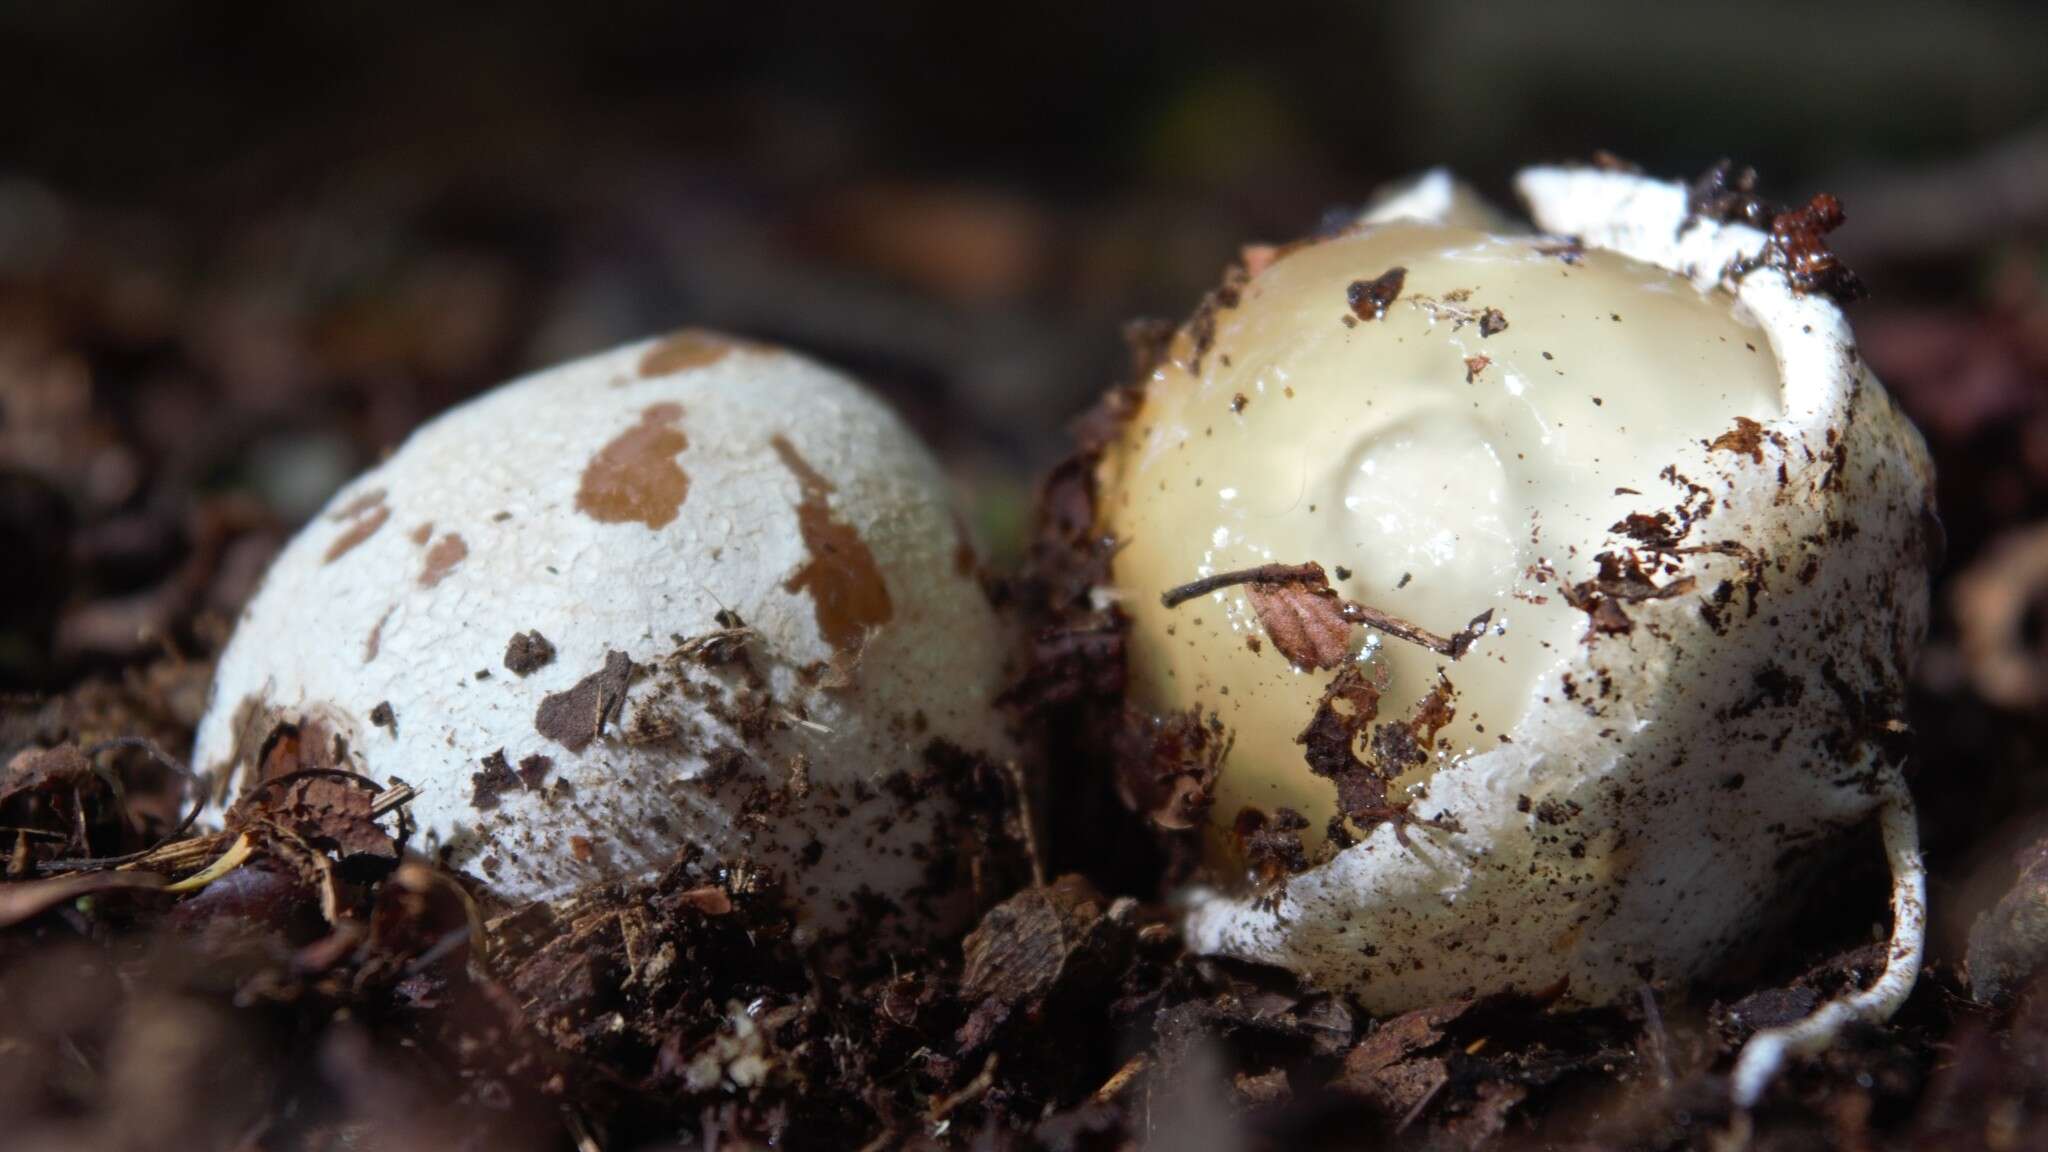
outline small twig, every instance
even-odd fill
[[[584,1119],[580,1113],[570,1108],[563,1108],[563,1118],[578,1152],[603,1152],[602,1144],[595,1135],[588,1121]]]
[[[371,800],[370,813],[372,819],[379,818],[408,803],[417,796],[417,790],[410,785],[401,783],[393,785],[380,793]]]
[[[129,736],[112,738],[100,741],[83,751],[88,760],[95,760],[103,752],[117,748],[137,749],[148,753],[152,759],[182,778],[189,780],[193,778],[193,774],[187,766],[161,749],[155,742],[146,738]]]
[[[1026,787],[1027,777],[1021,764],[1014,760],[1006,760],[1003,765],[1004,772],[1009,778],[1017,798],[1016,808],[1034,885],[1043,887],[1047,881],[1043,855],[1033,814],[1034,798]]]
[[[1669,1039],[1656,1000],[1654,990],[1646,983],[1638,983],[1638,994],[1645,1018],[1645,1027],[1660,1089],[1668,1089],[1673,1081],[1673,1072],[1669,1055]]]
[[[1458,660],[1483,633],[1493,614],[1491,608],[1474,617],[1463,630],[1447,637],[1359,602],[1338,598],[1343,618],[1436,652],[1453,660]],[[1250,584],[1271,585],[1298,583],[1317,585],[1334,595],[1322,565],[1312,562],[1298,565],[1270,564],[1210,575],[1178,586],[1162,593],[1162,606],[1171,609],[1204,595],[1230,587]]]
[[[1094,1102],[1107,1103],[1117,1099],[1134,1080],[1150,1068],[1149,1054],[1140,1052],[1129,1060],[1105,1081],[1092,1095]]]
[[[236,801],[237,805],[248,802],[252,797],[272,789],[281,784],[294,782],[304,779],[325,777],[344,780],[374,793],[380,798],[388,790],[367,776],[349,769],[313,767],[294,770],[264,779],[246,789]]]
[[[996,1054],[991,1053],[975,1078],[959,1090],[936,1102],[930,1107],[930,1119],[935,1122],[942,1120],[958,1107],[970,1103],[986,1093],[993,1084],[997,1060]]]
[[[238,867],[252,855],[254,847],[247,835],[243,834],[237,837],[229,849],[205,868],[198,872],[163,888],[166,893],[180,894],[200,890]]]
[[[122,855],[43,862],[38,866],[41,871],[87,870],[113,867],[142,860],[163,849],[188,834],[207,802],[203,791],[195,794],[193,804],[176,826],[147,848]],[[97,757],[103,752],[117,748],[132,748],[144,751],[160,764],[188,781],[196,779],[188,767],[166,753],[154,741],[137,737],[119,737],[95,743],[83,753],[98,772]],[[121,793],[116,783],[117,797]]]
[[[1436,652],[1453,660],[1460,659],[1470,647],[1484,632],[1491,619],[1493,609],[1488,609],[1473,618],[1465,628],[1449,637],[1445,637],[1376,609],[1347,599],[1342,604],[1343,615],[1347,619]]]
[[[153,741],[143,737],[123,736],[101,741],[84,750],[84,754],[94,771],[105,780],[113,791],[124,823],[132,825],[133,821],[127,808],[125,787],[118,774],[100,767],[97,759],[103,752],[118,748],[142,750],[159,764],[186,781],[194,780],[193,774],[187,766],[165,752]]]
[[[1448,1075],[1436,1081],[1428,1091],[1408,1110],[1395,1127],[1396,1134],[1404,1132],[1420,1118],[1443,1090],[1449,1082]]]
[[[1271,564],[1220,573],[1198,579],[1167,590],[1161,597],[1163,606],[1169,609],[1175,608],[1188,601],[1221,589],[1246,584],[1276,584],[1292,582],[1327,580],[1326,574],[1319,564],[1311,563],[1297,565]]]

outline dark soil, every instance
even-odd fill
[[[1384,1020],[1271,971],[1185,956],[1158,897],[1163,855],[1131,822],[1109,781],[1078,781],[1056,760],[1048,782],[1062,801],[1044,838],[1046,881],[992,905],[969,935],[831,972],[794,931],[778,895],[739,873],[707,887],[682,864],[647,884],[590,889],[570,905],[482,917],[469,883],[404,852],[405,788],[335,772],[291,729],[267,734],[264,787],[236,807],[226,833],[192,832],[181,761],[206,698],[211,657],[285,532],[339,482],[435,407],[508,376],[529,350],[516,335],[549,319],[548,263],[522,244],[449,238],[426,226],[387,237],[390,260],[327,282],[247,236],[246,258],[220,269],[190,255],[235,241],[79,206],[63,246],[0,271],[0,756],[0,1110],[10,1147],[159,1149],[1114,1148],[1722,1148],[2027,1148],[2048,1146],[2048,990],[2029,931],[2048,899],[2035,842],[2048,832],[2043,634],[2030,623],[1963,645],[1954,574],[1971,571],[2040,608],[2048,587],[2010,587],[2027,569],[1984,563],[2048,508],[2048,299],[2032,271],[1964,304],[1874,303],[1856,315],[1869,359],[1927,431],[1939,461],[1949,554],[1915,703],[1909,753],[1933,876],[1930,966],[1902,1017],[1792,1071],[1747,1122],[1729,1115],[1725,1074],[1743,1037],[1874,975],[1886,884],[1873,835],[1855,836],[1823,879],[1713,982],[1643,989],[1635,1002],[1595,1013],[1518,999],[1455,1002]],[[1105,638],[1074,631],[1039,659],[1072,671],[1028,692],[1083,691]],[[618,671],[607,667],[582,684],[565,744],[602,735]],[[1728,173],[1699,194],[1727,216],[1754,211],[1747,183]],[[499,761],[479,774],[478,790],[525,787],[549,767]],[[504,663],[519,674],[551,657],[545,639],[518,636]],[[1817,217],[1786,257],[1833,275],[1810,241],[1829,225]],[[1965,970],[1972,923],[1997,904],[1983,931],[1982,972]],[[926,405],[920,424],[946,426],[944,405]],[[167,890],[205,868],[210,884]]]

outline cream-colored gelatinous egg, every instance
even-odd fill
[[[1789,278],[1762,231],[1690,215],[1683,186],[1592,169],[1534,169],[1520,179],[1537,227],[1513,229],[1438,174],[1331,239],[1252,254],[1249,267],[1184,328],[1100,459],[1097,527],[1118,544],[1102,597],[1129,617],[1129,703],[1140,715],[1213,715],[1231,743],[1212,786],[1209,838],[1218,881],[1189,893],[1189,937],[1198,949],[1280,964],[1391,1012],[1477,992],[1562,990],[1568,1002],[1611,1002],[1651,980],[1694,976],[1756,925],[1795,861],[1902,793],[1880,748],[1925,626],[1932,481],[1923,443],[1861,361],[1838,306]],[[1335,596],[1444,638],[1491,613],[1459,657],[1364,626],[1334,661],[1291,660],[1259,614],[1254,587],[1233,583],[1168,607],[1166,593],[1195,580],[1262,566],[1314,563],[1329,573]],[[1389,811],[1355,812],[1322,842],[1340,807],[1337,781],[1311,767],[1302,738],[1339,674],[1378,702],[1349,752],[1386,785]],[[1239,884],[1234,828],[1248,809],[1269,829],[1283,807],[1305,816],[1309,866],[1264,885]]]
[[[883,403],[844,376],[789,352],[695,331],[577,361],[503,386],[421,427],[389,460],[353,482],[284,550],[242,618],[222,659],[194,758],[223,802],[258,777],[261,743],[279,720],[297,725],[313,759],[417,787],[411,810],[426,848],[478,876],[506,902],[560,897],[589,882],[644,876],[696,849],[708,877],[719,867],[776,876],[820,932],[872,924],[911,932],[953,926],[965,914],[966,826],[952,798],[974,760],[1001,761],[1013,752],[992,703],[1001,685],[1009,638],[986,597],[936,462]]]
[[[1392,223],[1286,254],[1244,288],[1240,305],[1219,315],[1209,353],[1164,367],[1116,457],[1105,506],[1122,546],[1114,567],[1119,586],[1165,587],[1228,570],[1313,559],[1336,571],[1339,592],[1445,635],[1490,609],[1492,631],[1451,672],[1446,657],[1417,645],[1377,641],[1362,657],[1384,672],[1383,694],[1395,703],[1418,702],[1443,671],[1455,682],[1457,714],[1435,758],[1449,763],[1496,747],[1541,699],[1546,674],[1574,657],[1587,618],[1559,595],[1549,572],[1572,573],[1630,513],[1703,505],[1666,466],[1695,460],[1739,418],[1767,422],[1781,415],[1776,365],[1760,326],[1665,270],[1618,254],[1422,223]],[[1228,818],[1246,805],[1320,812],[1334,804],[1334,784],[1310,773],[1295,741],[1327,678],[1298,672],[1277,653],[1249,659],[1246,640],[1265,633],[1242,592],[1217,592],[1205,602],[1166,608],[1156,595],[1132,595],[1124,605],[1137,633],[1166,639],[1134,650],[1135,689],[1156,707],[1202,706],[1218,715],[1235,740],[1233,762],[1217,784],[1215,812]],[[1363,318],[1348,305],[1348,285],[1398,270],[1402,291],[1379,315]]]

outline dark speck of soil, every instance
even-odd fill
[[[1486,308],[1479,319],[1479,327],[1482,337],[1489,337],[1507,329],[1508,321],[1502,312],[1497,308]]]
[[[522,677],[550,664],[555,658],[556,650],[553,644],[537,630],[515,633],[508,644],[504,660],[506,669]]]
[[[1720,435],[1708,447],[1713,451],[1729,451],[1739,455],[1748,455],[1755,464],[1763,464],[1763,428],[1758,422],[1750,418],[1738,416],[1733,429]]]
[[[688,438],[678,425],[684,413],[681,405],[661,402],[644,409],[640,422],[608,442],[591,460],[583,472],[576,499],[577,509],[600,523],[636,522],[659,529],[675,519],[688,494],[689,477],[674,458],[688,447]]]
[[[635,664],[624,653],[614,650],[607,653],[604,667],[584,678],[567,691],[547,695],[538,707],[535,719],[535,729],[538,734],[574,752],[580,751],[600,736],[606,724],[615,721],[623,706]]]
[[[778,435],[771,440],[775,451],[799,483],[802,498],[796,509],[801,533],[810,557],[784,584],[786,592],[808,591],[813,599],[818,630],[830,645],[843,652],[858,650],[865,642],[869,631],[887,623],[894,616],[891,598],[875,558],[855,529],[834,517],[829,498],[835,487],[815,470],[785,437]]]
[[[532,754],[521,759],[518,764],[517,775],[523,786],[530,790],[538,790],[553,767],[553,761],[549,757],[538,754]]]
[[[394,710],[388,701],[381,701],[373,707],[369,714],[369,719],[372,725],[385,729],[395,736],[396,732],[396,719]]]
[[[1353,281],[1347,288],[1347,301],[1353,314],[1360,320],[1376,320],[1383,317],[1387,309],[1399,296],[1403,288],[1407,271],[1405,267],[1396,266],[1370,280]]]
[[[498,749],[482,759],[482,771],[471,774],[472,793],[471,802],[474,808],[485,811],[497,808],[502,794],[509,789],[520,788],[519,777],[512,771],[503,749]]]

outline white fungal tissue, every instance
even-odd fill
[[[1010,643],[979,582],[975,556],[931,455],[881,402],[846,377],[786,351],[691,330],[589,358],[507,384],[423,426],[386,462],[348,485],[278,558],[223,655],[194,756],[222,803],[260,777],[262,744],[279,722],[295,725],[310,760],[411,783],[423,847],[480,878],[505,902],[559,897],[589,882],[646,876],[693,850],[708,877],[776,876],[818,932],[869,926],[921,932],[956,926],[966,913],[966,827],[953,797],[973,768],[1014,754],[994,706]]]

